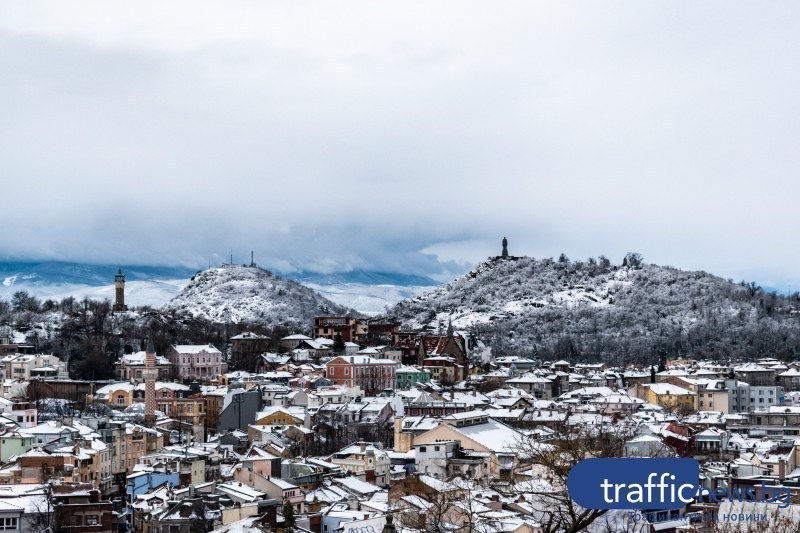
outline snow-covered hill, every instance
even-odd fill
[[[491,258],[456,280],[393,306],[388,314],[413,328],[426,327],[440,329],[450,321],[458,329],[470,329],[502,350],[544,356],[622,360],[636,358],[647,360],[660,354],[718,357],[800,355],[800,334],[797,327],[799,304],[797,297],[784,297],[717,277],[704,272],[689,272],[670,267],[643,264],[635,268],[612,265],[606,260],[571,261],[565,257],[559,260],[522,257],[507,259]]]
[[[0,300],[10,301],[15,291],[24,291],[43,301],[49,299],[58,301],[67,297],[96,300],[115,299],[113,282],[118,266],[59,262],[0,262]],[[423,276],[354,270],[349,272],[326,274],[310,272],[298,272],[286,273],[283,277],[297,281],[319,292],[333,302],[368,315],[384,313],[386,308],[404,299],[412,297],[437,284],[433,279]],[[148,306],[159,309],[180,293],[196,270],[182,267],[134,266],[121,265],[123,272],[126,276],[126,303],[130,306]]]
[[[311,289],[295,281],[287,280],[259,267],[227,265],[219,268],[211,268],[195,274],[181,292],[165,305],[165,309],[185,313],[214,322],[253,322],[268,325],[299,323],[305,326],[309,325],[316,314],[344,314],[352,311],[325,298]]]

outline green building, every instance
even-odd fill
[[[417,384],[422,384],[430,382],[431,378],[430,372],[426,370],[422,370],[416,367],[410,366],[402,366],[396,370],[396,389],[405,389],[410,388]]]

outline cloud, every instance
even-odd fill
[[[662,4],[623,2],[614,9],[581,3],[487,5],[473,2],[405,3],[400,7],[366,2],[270,5],[233,3],[200,10],[194,2],[70,5],[30,2],[0,9],[0,100],[4,105],[0,136],[5,224],[1,242],[5,257],[203,265],[255,250],[260,263],[283,270],[371,268],[448,277],[498,249],[501,237],[508,235],[514,254],[579,257],[603,254],[618,260],[629,250],[641,251],[647,260],[737,277],[756,276],[796,284],[799,253],[791,243],[800,223],[787,200],[798,194],[798,76],[797,7],[781,3],[753,7],[745,2]]]

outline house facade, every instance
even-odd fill
[[[376,359],[369,356],[355,355],[335,358],[326,364],[326,377],[336,385],[344,385],[349,387],[358,386],[368,394],[392,388],[396,385],[396,363],[390,360]]]
[[[173,345],[168,349],[167,357],[173,366],[177,377],[183,380],[195,380],[206,382],[227,372],[227,364],[222,361],[222,353],[212,345]]]

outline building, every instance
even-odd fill
[[[94,533],[112,533],[115,529],[113,522],[113,507],[111,502],[101,500],[100,492],[89,484],[79,483],[77,484],[64,484],[52,485],[52,493],[54,520],[59,532]]]
[[[174,368],[177,378],[184,380],[196,380],[206,382],[227,372],[227,366],[222,360],[222,353],[212,345],[171,345],[167,352],[167,357]]]
[[[439,379],[451,373],[450,379],[455,383],[468,379],[469,373],[468,348],[467,341],[464,336],[454,334],[451,324],[446,335],[422,336],[419,341],[417,357],[424,367],[430,367],[433,379]]]
[[[263,403],[261,391],[256,388],[249,389],[251,390],[238,389],[224,398],[223,407],[218,416],[217,421],[217,433],[236,430],[246,432],[249,425],[255,421],[256,415],[262,409]]]
[[[353,355],[354,356],[336,357],[326,364],[326,377],[336,385],[345,385],[349,387],[358,386],[368,394],[394,388],[396,384],[396,363],[390,360],[376,359],[369,356]]]
[[[781,405],[784,401],[784,391],[783,387],[775,385],[761,386],[753,385],[746,382],[735,379],[727,379],[724,381],[726,390],[728,391],[728,413],[735,413],[747,412],[756,409],[767,408],[771,406]]]
[[[260,355],[270,350],[270,338],[250,332],[245,332],[230,338],[230,366],[232,370],[238,371],[255,372]]]
[[[679,412],[686,414],[696,411],[696,394],[690,390],[670,383],[656,383],[652,384],[644,384],[638,385],[632,388],[633,393],[636,397],[641,398],[651,404],[660,406],[668,410]]]
[[[342,317],[328,316],[320,316],[314,318],[314,338],[320,338],[335,339],[338,333],[344,342],[351,342],[360,343],[365,341],[369,331],[367,323],[357,318],[346,316]]]
[[[423,454],[427,453],[427,446],[446,446],[442,443],[456,441],[463,452],[469,451],[472,458],[481,457],[480,461],[474,464],[470,462],[463,464],[460,472],[454,470],[454,474],[469,475],[475,478],[488,477],[510,480],[514,468],[518,463],[516,447],[522,439],[522,433],[490,417],[483,411],[472,411],[452,415],[442,418],[438,426],[413,438],[412,446]]]
[[[396,369],[396,389],[407,389],[419,384],[429,383],[431,379],[431,374],[429,371],[412,366],[401,366]]]
[[[363,481],[379,486],[388,486],[390,479],[391,462],[387,452],[383,450],[382,444],[378,444],[362,442],[357,442],[338,451],[331,457],[330,462],[340,466]]]
[[[124,354],[115,364],[115,369],[116,379],[120,380],[142,382],[143,380],[143,371],[145,370],[146,356],[145,350],[130,354]],[[172,373],[172,365],[168,358],[161,356],[156,356],[154,367],[158,374],[157,379],[165,381],[169,379]]]
[[[3,365],[6,379],[12,379],[25,381],[29,381],[33,378],[69,378],[66,366],[60,359],[53,355],[49,354],[12,354],[3,357],[0,361]]]
[[[734,367],[735,378],[745,382],[752,386],[772,386],[776,385],[776,371],[770,368],[766,368],[754,363],[746,364]]]
[[[0,461],[6,463],[14,456],[22,455],[31,449],[34,445],[34,435],[23,433],[17,428],[11,427],[3,427],[0,431]]]

